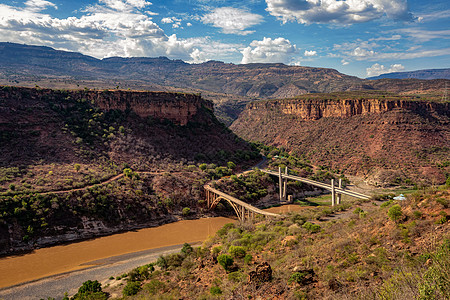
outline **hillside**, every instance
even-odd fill
[[[227,224],[201,246],[193,249],[186,243],[180,253],[162,256],[156,261],[129,271],[125,274],[111,274],[110,279],[98,284],[97,296],[101,295],[106,299],[117,299],[123,296],[129,299],[437,299],[448,299],[450,292],[448,269],[450,265],[450,221],[449,211],[450,196],[448,187],[415,192],[404,201],[389,200],[389,196],[365,202],[345,203],[333,209],[328,207],[309,208],[274,219],[259,220],[254,224]],[[85,287],[74,297],[88,296],[90,292]]]
[[[407,79],[411,78],[428,80],[435,79],[450,79],[450,68],[446,68],[444,69],[432,69],[420,70],[404,72],[395,72],[382,74],[378,76],[372,77],[366,79],[372,80],[388,78],[391,79]]]
[[[63,241],[87,237],[145,226],[156,225],[185,217],[202,216],[202,186],[205,181],[233,172],[227,163],[233,161],[238,169],[253,163],[259,156],[258,152],[233,134],[213,116],[212,103],[192,94],[152,92],[67,90],[59,90],[0,87],[0,221],[0,253]],[[184,208],[188,208],[188,214],[182,214]]]
[[[250,103],[231,127],[234,132],[246,139],[280,147],[304,157],[315,165],[339,172],[362,176],[369,183],[377,186],[418,184],[422,183],[444,183],[449,172],[450,142],[450,111],[448,102],[442,103],[415,96],[403,96],[381,92],[350,92],[348,93],[312,94],[292,99],[260,101]]]
[[[444,81],[429,81],[406,80],[402,82],[385,80],[381,83],[377,81],[367,80],[343,74],[333,69],[298,66],[289,66],[282,64],[252,64],[238,65],[214,61],[197,64],[189,64],[179,60],[173,60],[163,57],[154,58],[142,57],[121,58],[117,57],[106,58],[101,60],[74,52],[59,51],[48,47],[33,46],[10,43],[0,43],[0,84],[35,87],[35,85],[48,88],[76,88],[107,89],[115,88],[140,90],[178,91],[200,93],[206,98],[214,102],[216,115],[228,125],[235,119],[248,102],[258,99],[273,98],[291,98],[302,94],[358,90],[385,90],[398,92],[431,93],[437,92],[441,94],[444,88]]]

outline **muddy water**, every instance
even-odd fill
[[[29,254],[5,257],[0,260],[0,288],[9,286],[61,273],[89,267],[89,262],[110,257],[144,250],[200,241],[205,240],[208,236],[212,235],[225,224],[235,220],[221,217],[215,218],[206,218],[195,220],[185,220],[152,228],[148,228],[69,244],[38,249]]]
[[[24,255],[11,256],[0,259],[0,288],[5,287],[53,275],[89,267],[91,262],[106,258],[145,250],[201,241],[212,235],[226,223],[235,222],[233,219],[221,217],[192,220],[185,220],[152,228],[148,228],[109,236],[101,237],[85,241],[39,249]],[[277,213],[284,213],[302,210],[306,208],[298,205],[284,205],[267,209],[266,211]]]

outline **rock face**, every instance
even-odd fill
[[[61,94],[76,100],[85,99],[96,105],[105,111],[115,109],[123,111],[128,110],[134,111],[138,115],[143,118],[151,117],[159,119],[167,119],[179,125],[186,125],[202,106],[213,110],[213,103],[202,99],[200,95],[178,93],[156,92],[124,91],[89,91],[62,91],[47,89],[17,88],[11,89],[0,89],[0,99],[14,99],[19,102],[25,98],[35,100],[55,99],[61,97]]]
[[[256,270],[254,271],[249,272],[248,277],[248,283],[251,284],[259,284],[273,280],[272,279],[272,269],[270,265],[266,262],[262,262],[264,263],[259,264],[256,266]]]
[[[450,153],[450,102],[432,102],[405,96],[385,95],[370,93],[364,95],[350,93],[338,96],[334,94],[318,94],[294,99],[263,101],[250,103],[231,127],[234,132],[246,139],[284,147],[299,154],[305,155],[313,164],[325,166],[343,171],[347,174],[365,176],[368,182],[375,185],[404,184],[418,183],[419,180],[436,183],[445,181]]]
[[[416,102],[405,100],[391,100],[369,99],[345,99],[339,100],[317,99],[309,99],[301,101],[293,99],[291,100],[278,100],[262,102],[254,102],[249,104],[246,109],[246,114],[253,114],[252,110],[256,111],[257,115],[261,111],[275,111],[277,110],[286,115],[291,115],[306,121],[312,121],[330,117],[339,118],[349,118],[353,116],[360,115],[379,114],[398,109],[408,110],[417,112],[438,113],[448,111],[449,106],[448,103],[422,102]]]

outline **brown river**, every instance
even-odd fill
[[[5,257],[0,259],[0,288],[18,284],[49,276],[81,269],[91,266],[93,261],[129,253],[175,245],[204,241],[208,236],[212,235],[226,223],[234,222],[235,220],[223,217],[217,217],[192,220],[185,220],[156,227],[143,229],[67,244],[38,249],[28,254]],[[305,207],[295,205],[286,205],[267,209],[269,212],[280,213],[300,210]]]

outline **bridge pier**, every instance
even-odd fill
[[[287,194],[287,178],[283,176],[281,169],[281,167],[279,167],[279,191],[280,203],[284,203],[286,202]],[[287,176],[288,174],[288,169],[286,166],[285,169],[284,175]]]
[[[342,193],[338,193],[337,196],[337,205],[341,204]],[[339,178],[338,186],[340,190],[342,187],[342,178]]]
[[[333,207],[336,205],[335,192],[334,179],[331,179],[331,203]]]

